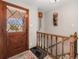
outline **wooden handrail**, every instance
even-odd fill
[[[37,34],[38,36],[37,36],[37,46],[42,48],[42,49],[46,50],[49,54],[53,55],[54,57],[53,52],[52,52],[53,50],[52,49],[53,49],[53,47],[56,47],[56,52],[55,53],[56,53],[56,57],[55,57],[56,59],[59,58],[57,56],[59,56],[57,50],[58,50],[58,46],[60,43],[62,44],[62,54],[59,55],[62,56],[62,59],[63,59],[63,56],[68,55],[70,56],[70,59],[73,59],[74,58],[74,41],[76,41],[77,40],[77,33],[74,33],[75,34],[68,37],[68,36],[56,35],[56,34],[50,34],[51,33],[37,32]],[[69,53],[64,53],[64,44],[65,44],[65,41],[67,44],[68,42],[70,43],[70,52]],[[58,42],[58,38],[61,38],[62,40]],[[53,44],[53,40],[57,40],[55,41],[56,43]],[[38,39],[40,39],[40,42],[38,41]],[[50,45],[49,45],[49,42],[50,42]],[[51,52],[49,52],[49,49]],[[53,39],[53,37],[55,38]],[[68,42],[66,42],[67,40]],[[42,45],[40,46],[40,44]],[[38,44],[38,43],[40,43]],[[43,48],[43,47],[45,47]],[[44,42],[43,42],[44,41]],[[42,42],[42,43],[41,43]],[[43,43],[43,44],[42,43]],[[68,48],[67,48],[68,49]]]
[[[49,33],[41,32],[36,32],[39,33],[49,35],[60,37],[65,38],[70,38],[67,36],[65,36],[53,34]]]

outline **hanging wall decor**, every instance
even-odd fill
[[[53,25],[56,26],[58,25],[58,14],[59,13],[55,12],[53,14]]]
[[[41,28],[42,24],[41,24],[43,16],[43,12],[38,12],[39,24],[39,31]]]

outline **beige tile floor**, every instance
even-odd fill
[[[13,56],[7,59],[26,59],[24,58],[25,56],[26,52],[27,51],[23,52],[14,56]]]
[[[29,56],[29,59],[39,59],[30,51],[27,51],[23,52],[17,55],[13,56],[7,59],[28,59],[28,55]],[[43,59],[54,59],[48,55]],[[30,58],[31,54],[33,58]],[[30,57],[28,54],[30,53]]]

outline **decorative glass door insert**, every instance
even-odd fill
[[[24,16],[26,12],[26,11],[15,8],[8,6],[7,7],[7,31],[10,32],[22,32],[23,31],[24,23]]]

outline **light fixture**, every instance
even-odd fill
[[[55,3],[55,0],[50,0],[50,3]]]
[[[51,4],[52,3],[59,2],[61,0],[49,0]]]
[[[58,2],[61,0],[56,0]]]

